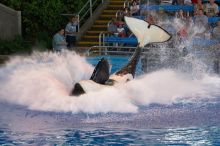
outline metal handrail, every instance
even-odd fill
[[[98,5],[99,1],[101,2],[101,5],[104,1],[105,0],[88,0],[82,8],[77,14],[78,18],[78,24],[79,22],[78,27],[78,31],[80,31],[80,26],[83,24],[80,24],[84,21],[83,20],[87,19],[87,16],[92,17],[93,15],[93,11],[97,6],[98,8],[99,3]]]
[[[133,53],[133,51],[130,51],[132,49],[134,50],[136,47],[128,47],[120,46],[122,47],[114,46],[92,46],[92,48],[91,46],[87,52],[88,57],[89,56],[93,54],[94,53],[98,53],[100,56],[101,54],[108,55],[110,53],[115,53],[120,54],[129,55]],[[108,50],[109,48],[113,49],[117,49],[115,50]],[[129,50],[124,50],[129,48],[130,50],[128,51]],[[121,50],[118,50],[119,47]],[[149,48],[144,48],[147,49]]]
[[[127,0],[125,0],[124,4],[124,8],[129,7],[129,1]]]

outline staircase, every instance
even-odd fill
[[[110,21],[112,17],[116,17],[116,12],[123,9],[124,1],[126,0],[110,0],[109,4],[105,10],[104,9],[102,13],[99,17],[95,22],[91,28],[87,31],[81,39],[81,40],[78,41],[77,44],[78,47],[85,47],[98,46],[99,44],[99,34],[102,32],[107,32],[107,25],[109,21]]]

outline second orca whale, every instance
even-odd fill
[[[165,42],[169,40],[170,40],[171,36],[168,32],[159,26],[158,25],[150,24],[148,22],[138,19],[130,17],[125,17],[125,21],[128,27],[131,31],[137,38],[138,42],[138,45],[134,53],[127,64],[122,68],[118,71],[111,75],[110,76],[109,69],[109,64],[107,60],[103,58],[99,61],[95,68],[91,77],[89,80],[83,80],[75,84],[74,87],[71,92],[70,95],[77,96],[94,91],[96,91],[118,83],[125,83],[130,80],[132,80],[135,76],[136,67],[139,61],[142,49],[144,46],[150,43],[158,43]]]

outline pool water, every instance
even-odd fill
[[[165,107],[157,105],[143,109],[136,114],[119,114],[115,113],[101,114],[96,114],[92,115],[83,113],[77,114],[65,113],[49,113],[33,111],[29,111],[21,107],[6,105],[1,104],[0,131],[0,144],[3,145],[220,145],[220,121],[219,106],[209,107],[200,107],[196,108],[190,106],[186,107],[180,106],[171,106]]]
[[[121,68],[126,65],[130,58],[128,57],[130,56],[98,56],[94,57],[89,57],[87,58],[88,62],[90,62],[93,66],[97,66],[96,65],[101,58],[103,58],[107,59],[111,67],[111,73],[113,73],[120,69]],[[137,73],[136,71],[137,75],[138,75],[142,73],[141,65],[141,61],[140,60],[137,66]]]
[[[208,78],[203,87],[197,86],[207,98],[199,98],[200,94],[194,94],[192,89],[185,99],[179,98],[173,101],[174,95],[180,96],[186,93],[185,89],[190,90],[192,84],[196,86],[200,83],[199,80],[194,84],[195,78],[189,84],[186,82],[187,78],[180,80],[173,72],[165,71],[143,75],[140,62],[138,66],[138,80],[131,85],[129,84],[126,90],[121,87],[122,91],[134,90],[131,87],[135,88],[134,92],[139,100],[133,100],[127,104],[127,100],[119,96],[113,101],[115,95],[112,91],[112,95],[103,94],[100,96],[107,96],[113,100],[104,100],[98,104],[92,103],[97,99],[103,99],[100,97],[95,97],[92,101],[90,97],[59,97],[62,98],[72,98],[70,102],[76,98],[74,102],[84,108],[78,107],[82,110],[68,110],[64,107],[59,107],[61,111],[52,109],[57,97],[53,94],[48,99],[38,99],[42,93],[59,93],[48,88],[49,84],[53,77],[62,83],[66,83],[69,75],[65,69],[76,70],[74,67],[88,66],[81,62],[78,56],[71,55],[69,56],[62,56],[51,54],[44,54],[44,55],[26,59],[16,59],[0,69],[0,145],[23,145],[27,146],[40,145],[114,145],[120,146],[129,145],[139,146],[152,145],[220,145],[220,98],[218,77]],[[127,63],[128,57],[124,56],[103,56],[107,58],[112,66],[112,73]],[[85,58],[90,63],[95,66],[102,56],[96,57]],[[37,78],[38,74],[48,75],[50,80],[39,81],[42,77]],[[175,92],[176,89],[176,82],[180,82],[178,85],[183,87],[180,92]],[[131,105],[137,107],[129,111],[123,110],[130,107],[126,105]],[[122,108],[116,107],[102,107],[102,104],[108,106],[108,101],[111,106],[118,105]],[[22,77],[17,76],[26,73],[21,85],[19,82]],[[88,98],[90,103],[83,102],[79,104],[78,100],[85,100]],[[41,84],[34,84],[32,89],[31,85],[36,82],[35,77]],[[140,81],[146,87],[141,91]],[[31,96],[31,100],[26,100],[26,95]],[[36,94],[28,91],[34,91],[33,89],[38,89]],[[58,100],[58,105],[65,102]],[[72,60],[75,56],[79,62]],[[143,94],[140,98],[137,94]],[[36,106],[42,102],[40,107]],[[146,104],[139,104],[142,102],[146,102]],[[38,87],[42,85],[42,90]],[[170,74],[175,77],[169,77]],[[167,101],[164,99],[171,98]],[[165,81],[161,79],[165,77]],[[92,94],[98,96],[100,94]],[[132,86],[137,85],[138,87]]]

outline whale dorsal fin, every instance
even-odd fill
[[[101,84],[105,84],[105,83],[109,78],[110,74],[109,73],[109,64],[107,60],[103,58],[102,58],[98,63],[95,68],[91,77],[90,80],[92,80],[97,83]]]
[[[159,26],[158,25],[150,24],[147,22],[146,21],[135,18],[129,17],[125,17],[125,21],[130,30],[132,31],[137,38],[139,45],[139,47],[143,47],[147,44],[152,43],[158,43],[168,41],[171,37],[171,35],[165,30]]]

